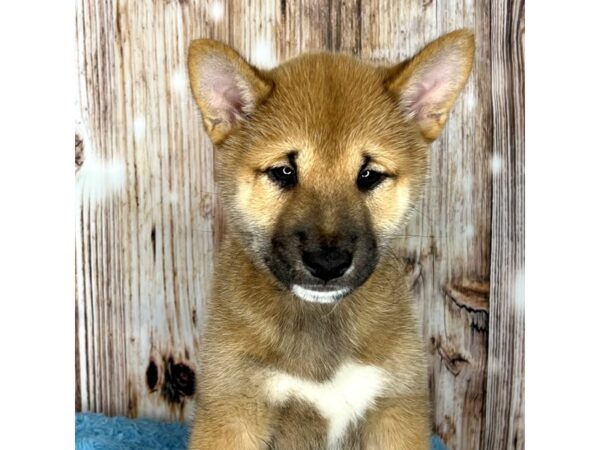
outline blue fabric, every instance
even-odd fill
[[[86,413],[78,413],[76,417],[75,450],[175,450],[179,449],[185,450],[188,437],[188,429],[185,424],[174,422],[163,422],[145,419],[131,419],[123,417],[108,417],[100,414]]]
[[[185,450],[188,437],[188,428],[185,423],[171,422],[163,422],[145,419],[131,419],[123,417],[108,417],[100,414],[88,413],[77,413],[76,417],[75,450]],[[438,437],[433,437],[431,450],[447,450]]]
[[[432,439],[431,446],[431,450],[447,450],[442,440],[437,436],[433,436]]]

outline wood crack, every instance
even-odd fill
[[[489,313],[489,297],[490,287],[489,282],[481,282],[468,280],[464,280],[460,283],[448,283],[443,288],[444,293],[460,308],[465,309],[470,312],[480,312]]]

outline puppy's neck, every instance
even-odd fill
[[[307,318],[320,317],[329,320],[333,318],[341,318],[346,321],[355,321],[370,316],[377,320],[381,314],[386,314],[409,295],[404,268],[399,260],[389,255],[384,255],[372,275],[365,283],[339,302],[328,304],[311,303],[297,297],[287,288],[277,281],[267,268],[256,263],[248,254],[243,245],[234,236],[226,235],[218,259],[215,286],[218,291],[226,291],[229,298],[239,303],[240,308],[249,308],[270,317],[285,314],[289,316],[302,315]]]

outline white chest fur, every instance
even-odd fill
[[[333,378],[326,382],[319,383],[290,375],[284,372],[275,371],[267,378],[266,387],[268,397],[274,404],[281,404],[292,398],[303,400],[312,404],[322,417],[329,421],[328,436],[329,448],[336,448],[338,442],[344,435],[348,425],[360,419],[367,410],[382,393],[388,383],[389,379],[384,370],[378,367],[350,362],[340,366]]]

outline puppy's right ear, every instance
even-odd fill
[[[194,40],[189,47],[188,60],[189,78],[193,94],[202,114],[204,125],[213,143],[218,144],[224,141],[229,134],[268,96],[272,88],[271,82],[262,78],[257,69],[250,65],[234,50],[221,42],[207,39]]]

